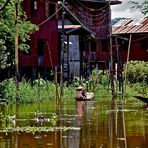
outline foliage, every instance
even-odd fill
[[[49,99],[54,100],[56,97],[56,86],[53,82],[42,80],[44,79],[38,79],[33,82],[33,86],[30,82],[26,82],[24,79],[21,83],[20,81],[18,95],[19,96],[18,100],[16,100],[16,86],[15,82],[13,78],[9,79],[4,81],[0,83],[0,90],[1,98],[4,98],[10,102],[14,103],[17,101],[17,103],[31,103],[43,100],[44,99]],[[75,89],[73,86],[69,86],[67,87],[65,83],[64,88],[64,98],[74,98],[75,96]],[[58,90],[60,90],[60,88],[58,85]]]
[[[99,70],[94,69],[92,72],[92,74],[89,78],[89,82],[93,82],[95,84],[99,84],[105,87],[106,86],[109,84],[109,79],[107,71],[103,72],[105,71]]]
[[[16,20],[15,11],[15,0],[11,0],[0,13],[0,47],[0,68],[3,68],[11,66],[14,64],[14,49],[15,32],[15,27],[16,23],[18,24],[19,32],[19,49],[27,51],[29,48],[29,47],[26,43],[26,41],[30,39],[30,33],[36,29],[37,29],[36,25],[32,24],[29,20],[28,22],[25,12],[22,11],[21,4],[22,0],[19,1],[18,8],[18,15]],[[3,0],[0,0],[0,4],[4,3]]]
[[[129,98],[125,100],[130,100],[130,97],[137,96],[141,96],[148,97],[148,86],[143,87],[140,83],[130,84],[128,83],[126,86],[126,92],[124,92],[125,94],[123,95],[127,98]]]
[[[132,3],[132,8],[134,8],[138,9],[136,8],[140,9],[143,14],[146,15],[148,14],[148,0],[143,0],[145,1],[141,4],[138,2],[131,0],[130,3],[131,5]]]
[[[22,103],[30,103],[39,102],[43,100],[55,100],[56,98],[56,87],[55,83],[50,81],[46,81],[42,79],[38,79],[33,82],[33,84],[29,82],[24,80],[20,82],[18,94],[18,100],[16,100],[16,86],[15,82],[13,78],[11,78],[0,83],[0,97],[5,99],[9,101],[11,103]],[[82,84],[86,91],[88,85],[89,88],[88,91],[93,91],[96,99],[102,97],[112,97],[108,77],[101,70],[97,73],[93,72],[93,77],[97,74],[97,79],[89,79],[88,83],[87,84],[85,80],[83,84]],[[131,62],[130,61],[129,68],[131,64],[133,67],[129,69],[132,71],[128,71],[128,80],[126,87],[126,91],[124,95],[124,96],[128,97],[136,95],[141,95],[141,94],[146,96],[148,91],[148,84],[144,84],[140,82],[143,80],[139,78],[139,73],[133,70],[135,69],[139,69],[139,65],[135,67],[135,61],[133,66],[133,62]],[[63,88],[64,95],[63,95],[62,99],[68,99],[70,100],[75,98],[76,94],[76,89],[77,85],[73,84],[69,85],[66,83],[64,83]],[[58,83],[58,92],[60,95],[60,87]],[[143,68],[141,72],[144,72]],[[141,63],[142,62],[138,62],[138,64]]]
[[[139,83],[137,82],[142,83],[148,84],[148,62],[140,61],[130,61],[128,65],[127,78],[127,80],[131,83]],[[124,75],[125,73],[125,64],[124,66]]]

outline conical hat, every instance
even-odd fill
[[[81,86],[80,86],[75,89],[77,90],[83,90],[85,89]]]

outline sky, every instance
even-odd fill
[[[122,4],[118,4],[118,5],[111,6],[112,18],[112,19],[117,18],[139,18],[144,17],[142,13],[137,9],[135,9],[131,8],[131,6],[128,2],[131,0],[122,0]],[[139,2],[141,3],[145,1],[143,0],[132,0],[135,1]]]

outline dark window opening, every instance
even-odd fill
[[[37,1],[35,0],[30,0],[30,9],[31,15],[32,17],[35,16],[35,12],[36,14],[35,10],[37,9]]]
[[[112,40],[112,44],[113,46],[117,44],[116,43],[115,38],[117,37],[113,37]],[[117,42],[118,44],[118,40],[117,38]]]
[[[43,39],[39,39],[38,42],[38,47],[37,45],[38,52],[38,56],[44,56],[44,51],[45,41]]]
[[[102,52],[107,52],[108,50],[108,40],[102,40]]]
[[[51,16],[55,13],[55,9],[56,7],[54,6],[56,5],[51,3],[49,6],[49,16]],[[55,18],[56,15],[55,15],[51,18]]]
[[[97,41],[93,40],[91,42],[91,50],[90,57],[91,61],[95,61],[96,59],[97,54],[96,53],[96,42]]]
[[[146,50],[148,49],[148,40],[146,39],[142,40],[141,41],[141,49]]]
[[[128,42],[127,41],[123,41],[122,44],[122,49],[126,51],[128,50]]]
[[[91,42],[91,51],[94,51],[95,53],[96,49],[96,41],[94,40],[92,41]]]

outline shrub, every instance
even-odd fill
[[[139,83],[137,82],[141,83],[146,82],[144,83],[148,84],[148,62],[140,61],[130,61],[128,65],[127,78],[127,80],[131,83]],[[125,64],[124,67],[124,73],[123,73],[125,76]]]

